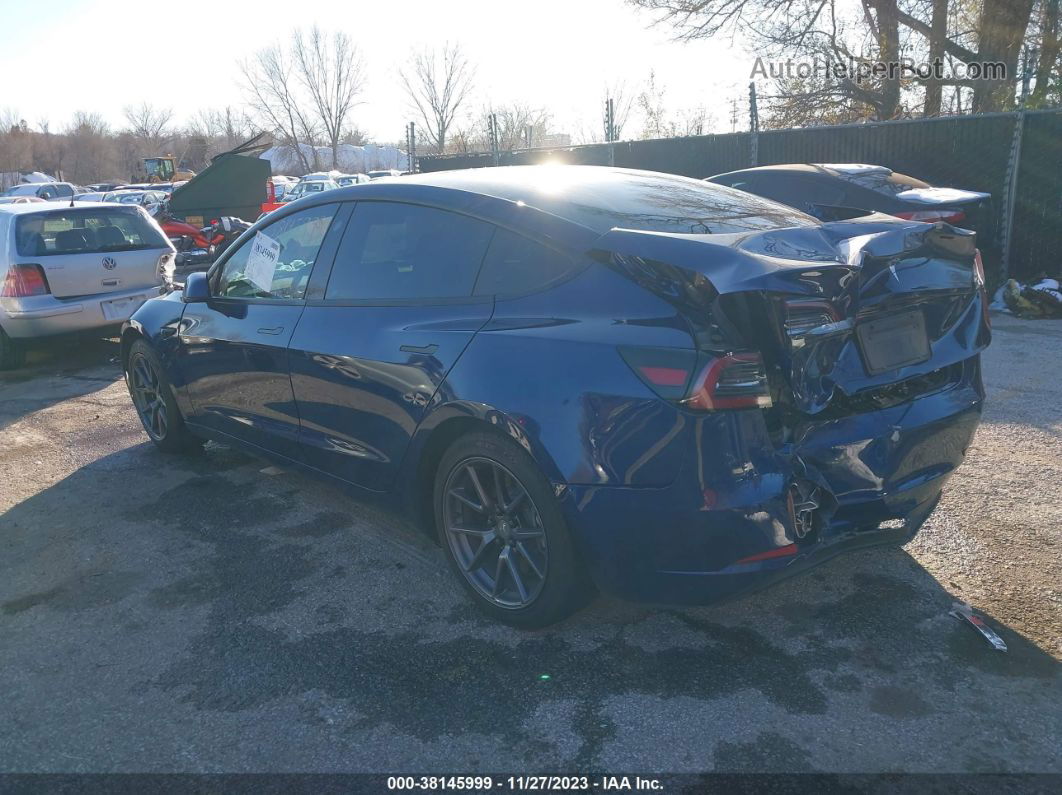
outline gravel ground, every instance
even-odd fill
[[[1061,772],[1062,700],[1059,593],[1062,325],[998,317],[996,341],[985,358],[989,401],[975,444],[930,523],[908,549],[874,549],[833,560],[808,575],[728,605],[693,609],[650,608],[601,599],[558,628],[526,634],[483,621],[451,578],[436,547],[391,514],[358,503],[336,489],[213,444],[200,459],[166,458],[146,442],[124,390],[111,342],[59,343],[35,354],[28,370],[0,376],[0,675],[0,771],[580,771]],[[956,599],[967,599],[1001,633],[1011,650],[996,653],[971,629],[947,615]]]

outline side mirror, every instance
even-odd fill
[[[188,275],[185,281],[182,296],[183,303],[191,303],[206,302],[210,297],[209,281],[206,273],[202,272],[195,272]]]

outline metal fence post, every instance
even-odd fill
[[[495,166],[499,166],[500,162],[499,141],[498,126],[496,114],[490,113],[488,116],[488,128],[493,164]]]
[[[1003,215],[1001,224],[1002,250],[1000,268],[1000,276],[1001,282],[1007,280],[1010,270],[1010,258],[1013,236],[1013,228],[1016,204],[1018,178],[1020,166],[1022,142],[1025,123],[1025,109],[1017,111],[1011,146],[1007,164],[1004,186]]]
[[[614,144],[616,137],[614,110],[614,104],[612,98],[607,98],[605,104],[605,117],[604,121],[605,133],[605,137],[608,147],[607,151],[608,155],[608,166],[615,166],[615,159]]]
[[[406,129],[407,163],[407,170],[411,173],[417,173],[417,167],[415,147],[416,147],[415,130],[415,122],[408,122]]]
[[[749,84],[750,112],[750,166],[754,167],[758,165],[758,137],[759,129],[758,114],[755,83],[752,80]]]

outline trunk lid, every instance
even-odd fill
[[[52,294],[58,298],[70,298],[126,291],[142,287],[147,288],[161,284],[160,259],[171,254],[168,249],[149,249],[134,251],[110,252],[92,252],[40,258]]]
[[[157,225],[140,208],[81,204],[18,217],[15,229],[17,263],[37,263],[43,268],[52,295],[58,298],[71,298],[153,287],[162,283],[162,270],[174,250]]]
[[[953,376],[952,368],[986,347],[989,341],[983,291],[974,264],[974,233],[946,225],[905,222],[882,215],[849,221],[739,235],[690,235],[612,230],[596,242],[597,256],[676,306],[690,324],[697,347],[719,353],[749,349],[761,352],[768,367],[776,407],[801,414],[829,416],[889,405],[937,388]]]

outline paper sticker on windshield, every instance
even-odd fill
[[[264,292],[270,291],[281,248],[280,243],[259,231],[251,244],[251,250],[244,272],[245,277],[253,284]]]

